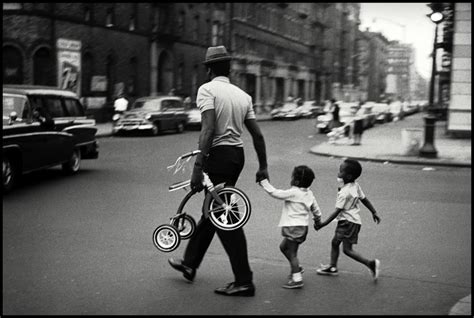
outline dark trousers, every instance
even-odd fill
[[[229,258],[234,276],[236,284],[246,284],[252,282],[253,277],[248,260],[246,237],[242,228],[230,231],[221,230],[215,227],[211,222],[209,218],[205,219],[203,215],[197,225],[195,233],[190,239],[185,251],[184,256],[183,264],[189,267],[197,269],[201,263],[216,232]],[[244,165],[244,152],[242,147],[224,146],[219,146],[211,148],[203,170],[207,172],[214,185],[224,182],[228,185],[234,186],[236,183]]]

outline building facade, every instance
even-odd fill
[[[368,101],[380,102],[387,99],[386,91],[387,85],[386,81],[387,77],[388,61],[387,63],[388,55],[388,48],[389,42],[380,32],[371,32],[367,30],[363,32],[363,41],[368,48],[368,54],[364,55],[365,60],[361,63],[365,64],[364,69],[364,77],[366,78],[367,96]]]
[[[387,81],[386,94],[390,96],[394,99],[407,101],[411,101],[411,91],[410,87],[411,79],[411,75],[414,69],[414,51],[412,45],[408,44],[400,43],[397,41],[390,41],[387,48],[388,56]]]
[[[449,97],[447,117],[447,132],[456,135],[471,136],[472,126],[471,118],[472,114],[472,97],[471,64],[472,66],[471,53],[472,48],[471,41],[471,3],[453,3],[454,8],[453,25],[453,35],[445,33],[444,40],[448,45],[445,51],[451,55],[450,63],[447,63],[450,70],[449,92],[447,93]]]
[[[163,3],[3,3],[3,82],[60,86],[75,90],[89,108],[100,107],[106,103],[110,104],[119,93],[124,92],[132,98],[149,95],[166,94],[173,89],[178,95],[196,97],[198,87],[207,80],[206,70],[202,64],[207,47],[224,44],[233,56],[231,80],[244,89],[252,96],[258,111],[278,106],[290,96],[321,102],[330,98],[349,100],[359,100],[359,63],[357,35],[360,7],[358,3]]]

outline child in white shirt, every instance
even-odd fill
[[[314,172],[308,167],[303,165],[295,167],[292,174],[291,183],[291,188],[286,190],[275,189],[270,183],[267,178],[259,182],[263,189],[273,197],[284,201],[280,221],[278,226],[282,228],[281,233],[284,238],[280,245],[280,249],[290,263],[291,269],[291,273],[289,281],[282,287],[287,288],[300,288],[304,285],[302,277],[303,269],[299,264],[297,253],[299,245],[305,241],[307,237],[310,212],[316,225],[320,225],[321,213],[317,202],[312,192],[309,188],[315,177]]]

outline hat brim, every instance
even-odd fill
[[[229,56],[223,56],[225,57],[220,57],[207,60],[203,62],[204,65],[211,64],[217,62],[230,60],[233,58]]]

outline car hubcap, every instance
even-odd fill
[[[6,160],[3,160],[3,179],[4,185],[8,185],[10,182],[12,178],[12,171],[10,162]]]
[[[79,155],[77,151],[75,151],[72,158],[72,168],[75,172],[76,171],[79,169],[80,162]]]

